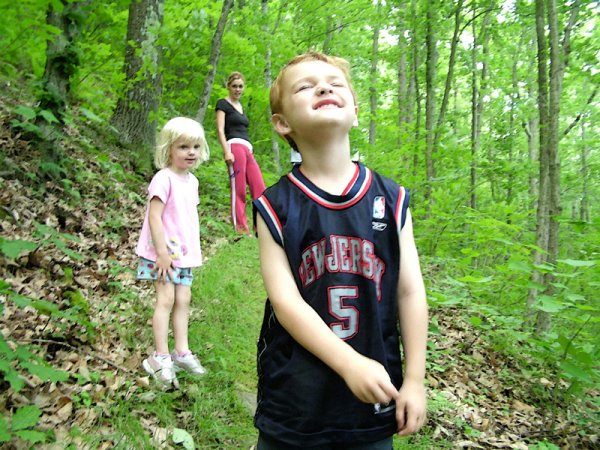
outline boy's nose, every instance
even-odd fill
[[[321,95],[328,93],[329,93],[333,92],[332,88],[323,86],[320,86],[318,89],[318,94]]]

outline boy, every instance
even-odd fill
[[[427,322],[427,306],[408,204],[408,191],[350,159],[349,130],[357,124],[357,107],[345,60],[312,52],[293,58],[280,72],[269,93],[274,129],[302,154],[302,162],[255,201],[262,276],[268,296],[258,347],[258,403],[254,422],[259,431],[258,450],[318,449],[391,450],[393,434],[406,435],[416,432],[425,422],[425,391],[424,382]],[[405,370],[403,376],[398,321],[405,355]]]

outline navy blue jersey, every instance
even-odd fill
[[[357,162],[355,176],[342,195],[332,195],[320,189],[303,175],[300,166],[296,166],[254,202],[255,210],[265,221],[274,239],[285,251],[297,286],[303,298],[319,315],[335,334],[362,354],[378,361],[385,367],[397,389],[402,385],[402,373],[398,324],[397,290],[400,258],[399,235],[405,219],[408,206],[408,191]],[[397,429],[394,404],[379,408],[360,402],[351,392],[341,377],[295,341],[280,324],[268,299],[258,343],[258,403],[254,423],[260,431],[273,438],[297,446],[313,446],[332,443],[366,443],[381,440],[394,434]]]

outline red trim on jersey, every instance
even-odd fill
[[[344,190],[341,195],[347,195],[355,183],[358,178],[360,173],[360,169],[358,165],[356,165],[355,173],[345,189]]]
[[[358,189],[357,193],[351,198],[345,201],[336,202],[328,200],[315,192],[300,179],[298,178],[291,171],[287,176],[291,182],[304,192],[307,196],[320,205],[330,209],[339,210],[347,208],[355,204],[362,199],[370,187],[372,180],[372,172],[367,168],[365,168],[365,175],[363,183]],[[349,192],[355,185],[360,173],[358,166],[357,165],[357,170],[350,185],[344,190],[344,193]]]
[[[283,245],[283,239],[282,226],[280,221],[268,199],[263,195],[256,200],[262,205],[270,220],[277,232],[279,236],[281,242]]]
[[[396,205],[395,214],[396,223],[397,223],[398,234],[400,233],[402,226],[402,217],[403,205],[406,195],[406,191],[404,187],[400,186],[398,198]]]

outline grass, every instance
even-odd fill
[[[165,448],[173,445],[171,436],[173,429],[180,428],[189,433],[197,449],[249,449],[256,444],[257,432],[253,425],[251,404],[255,397],[256,387],[256,342],[260,328],[266,295],[264,289],[260,272],[256,239],[244,238],[221,246],[214,256],[201,268],[196,270],[193,288],[193,301],[189,332],[190,345],[197,353],[209,372],[199,380],[185,374],[180,375],[181,390],[171,392],[160,392],[152,385],[147,389],[135,389],[132,396],[113,403],[109,411],[105,412],[105,420],[113,425],[114,433],[102,436],[102,430],[92,436],[79,436],[93,448],[102,448],[102,442],[118,443],[114,448],[120,449],[141,448]],[[444,448],[438,439],[435,444],[431,438],[432,430],[427,430],[418,435],[394,440],[394,450]],[[151,340],[151,330],[132,327],[130,339]],[[140,317],[146,324],[153,312],[150,307]],[[76,428],[71,434],[79,434]]]

